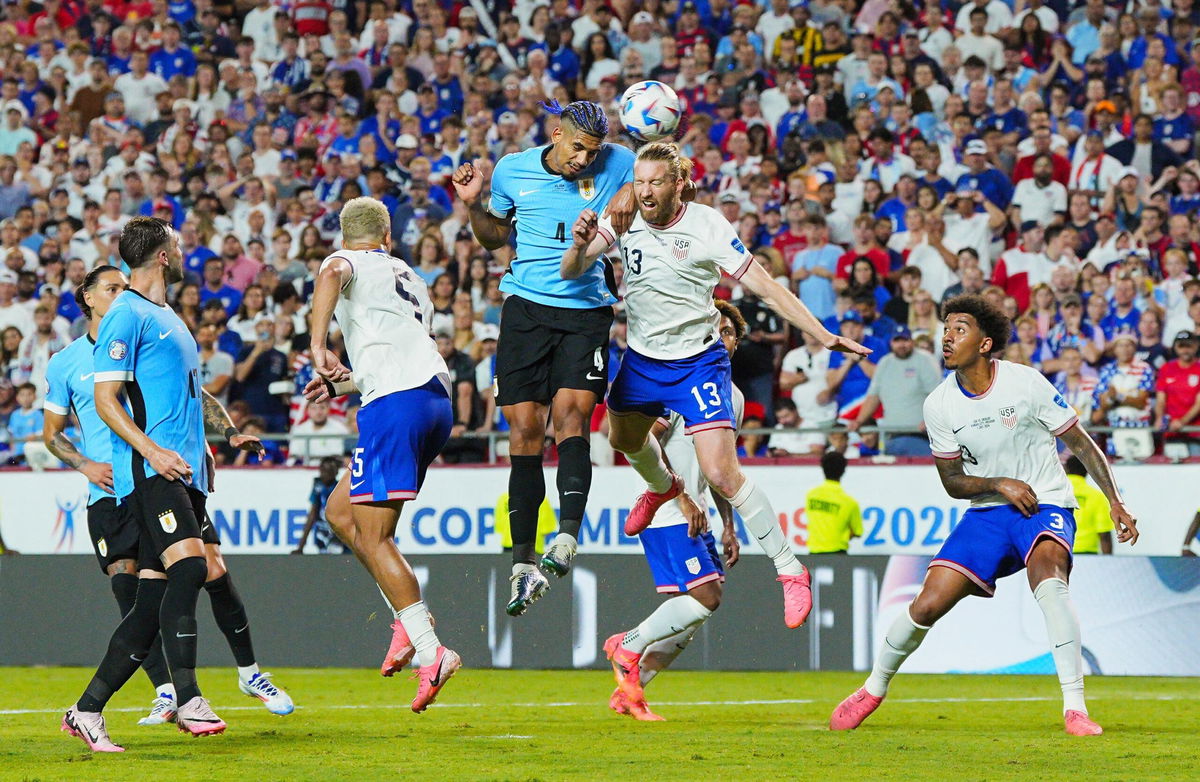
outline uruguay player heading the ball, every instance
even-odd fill
[[[830,717],[832,730],[855,729],[880,705],[899,666],[919,645],[932,625],[968,595],[992,597],[998,579],[1026,569],[1028,582],[1044,618],[1063,695],[1065,732],[1077,736],[1101,734],[1102,728],[1089,718],[1084,699],[1080,628],[1067,586],[1072,560],[1076,498],[1059,459],[1056,444],[1058,437],[1083,463],[1110,503],[1119,542],[1137,543],[1136,520],[1124,506],[1108,462],[1066,401],[1038,371],[992,357],[1002,352],[1011,329],[1006,315],[979,296],[967,295],[952,299],[945,307],[945,334],[942,345],[946,368],[954,370],[924,401],[924,418],[942,484],[951,497],[971,500],[971,505],[931,563],[920,593],[889,629],[866,684],[840,704]]]
[[[631,180],[634,155],[627,149],[604,141],[609,131],[608,118],[600,105],[578,100],[563,108],[554,103],[547,110],[560,115],[560,125],[551,131],[552,144],[501,157],[491,177],[490,200],[483,206],[483,175],[471,162],[461,165],[452,176],[457,193],[469,208],[472,230],[485,249],[499,249],[516,229],[516,255],[500,285],[506,294],[497,349],[494,394],[511,428],[509,489],[512,538],[512,591],[507,613],[519,616],[549,588],[548,580],[537,570],[534,548],[538,511],[546,492],[542,463],[548,410],[553,419],[559,461],[557,483],[560,501],[560,531],[541,559],[542,567],[561,578],[571,568],[591,482],[589,434],[591,414],[608,388],[607,349],[616,295],[609,265],[595,261],[570,280],[559,277],[559,260],[571,241],[571,226],[582,210],[608,210],[615,224],[624,229],[633,217]]]
[[[650,487],[632,507],[624,528],[627,535],[638,535],[650,524],[658,507],[681,494],[683,481],[666,466],[657,439],[648,436],[655,421],[670,410],[682,416],[706,481],[738,510],[748,528],[774,562],[784,591],[785,624],[799,628],[811,608],[808,574],[791,551],[767,495],[741,471],[737,459],[730,356],[719,335],[720,316],[712,297],[723,271],[735,277],[785,319],[833,350],[867,355],[869,349],[829,332],[792,293],[773,279],[743,246],[731,224],[711,207],[681,202],[691,164],[673,143],[654,142],[638,150],[634,186],[639,211],[627,233],[585,209],[573,226],[573,245],[562,256],[561,275],[571,280],[603,252],[616,247],[625,259],[629,346],[608,398],[611,444],[625,455]],[[639,695],[638,662],[646,646],[670,634],[670,627],[686,628],[703,622],[711,611],[694,599],[677,599],[662,606],[672,613],[651,632],[635,631],[608,639],[605,648],[610,658],[628,672],[626,694],[633,700]]]

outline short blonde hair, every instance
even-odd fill
[[[690,159],[682,155],[678,146],[670,142],[652,142],[642,147],[637,153],[636,162],[665,162],[673,178],[677,180],[682,179],[686,180],[690,178],[692,163]]]
[[[385,205],[380,200],[364,196],[352,199],[345,204],[340,213],[340,225],[343,236],[343,242],[370,241],[381,240],[389,234],[391,229],[391,217]]]

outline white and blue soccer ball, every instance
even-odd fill
[[[662,82],[649,80],[635,83],[626,90],[621,99],[620,118],[625,131],[638,140],[649,142],[671,137],[677,128],[682,112],[681,102],[674,90]]]

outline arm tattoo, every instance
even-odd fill
[[[50,445],[50,450],[61,460],[73,469],[78,469],[86,460],[84,456],[79,452],[71,441],[64,433],[60,431],[54,436]]]
[[[208,433],[225,435],[227,429],[235,428],[232,421],[220,401],[207,392],[202,390],[203,413],[205,428]]]

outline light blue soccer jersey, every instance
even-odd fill
[[[111,464],[112,458],[111,432],[97,414],[94,401],[93,341],[86,333],[50,359],[46,371],[47,388],[43,406],[47,411],[64,416],[73,410],[79,422],[81,438],[78,449],[87,458],[97,463]],[[112,496],[96,485],[89,483],[89,506],[103,498]]]
[[[93,355],[95,382],[122,381],[133,421],[158,445],[176,452],[193,468],[190,486],[206,494],[208,490],[206,459],[208,452],[205,442],[197,344],[184,323],[170,307],[157,305],[133,290],[127,290],[118,296],[102,321]],[[114,432],[111,436],[114,484],[118,498],[125,498],[132,492],[135,484],[156,474],[147,461]]]
[[[516,255],[501,283],[501,290],[544,305],[576,309],[596,308],[616,302],[605,281],[604,262],[599,260],[579,277],[572,280],[561,279],[560,268],[562,254],[572,243],[572,227],[584,208],[592,209],[599,215],[622,186],[631,180],[635,154],[626,148],[606,142],[590,167],[571,181],[550,171],[543,160],[550,146],[537,147],[501,158],[492,174],[489,210],[495,217],[512,219],[516,237]]]

